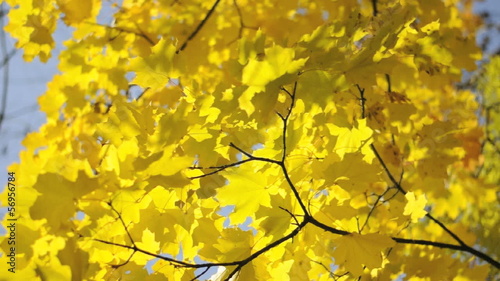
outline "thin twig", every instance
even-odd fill
[[[292,238],[298,234],[303,227],[308,223],[305,219],[301,224],[290,233],[287,235],[277,240],[258,251],[253,254],[244,260],[240,261],[237,266],[230,274],[226,279],[228,281],[244,266],[262,254],[275,247]]]
[[[291,93],[287,90],[284,88],[281,89],[284,91],[289,95],[291,99],[291,103],[286,115],[284,117],[280,115],[282,119],[283,123],[283,134],[282,138],[283,148],[283,152],[281,162],[284,163],[287,152],[286,137],[288,122],[295,104],[296,93],[297,87],[297,81],[296,81],[293,88],[293,92]]]
[[[128,230],[128,228],[123,219],[120,213],[120,212],[117,211],[112,204],[112,202],[108,202],[108,206],[117,214],[118,218],[119,219],[127,234],[130,241],[135,248],[136,246],[135,242],[130,233]]]
[[[242,37],[243,31],[245,28],[249,29],[258,30],[258,27],[254,27],[248,26],[244,23],[243,16],[240,8],[238,5],[236,0],[233,0],[233,3],[237,12],[239,18],[239,22],[240,28],[239,26],[238,36],[234,39],[227,43],[228,46],[235,42]]]
[[[221,166],[203,167],[191,167],[188,169],[196,169],[200,170],[207,169],[211,169],[215,170],[210,172],[199,176],[189,177],[189,179],[194,179],[201,178],[215,174],[220,172],[228,168],[237,166],[251,161],[255,159],[253,159],[249,158],[244,160],[229,164]]]
[[[212,267],[208,266],[204,269],[204,271],[197,275],[192,279],[189,281],[193,281],[197,280],[206,273],[207,273],[207,271]]]
[[[137,251],[133,251],[130,255],[126,261],[120,264],[111,265],[112,268],[116,269],[125,265],[128,264],[136,252]]]
[[[386,73],[385,76],[386,80],[388,84],[388,92],[391,93],[392,91],[391,82],[390,75]]]
[[[300,224],[297,219],[296,216],[287,209],[280,206],[279,208],[283,210],[289,214],[294,220],[297,226]]]
[[[371,1],[372,5],[373,13],[372,13],[374,17],[376,17],[378,13],[377,6],[377,0],[373,0]]]
[[[360,99],[359,97],[361,109],[362,111],[361,118],[364,119],[365,117],[365,104],[366,100],[364,96],[364,93],[365,89],[360,88],[360,87],[357,83],[356,86],[360,94]]]
[[[144,33],[139,29],[139,31],[135,31],[115,26],[111,26],[103,24],[90,22],[87,22],[87,24],[94,25],[106,28],[106,29],[115,30],[119,32],[123,32],[127,33],[134,34],[143,38],[151,45],[154,46],[156,43]],[[117,37],[115,35],[113,39]]]
[[[193,39],[202,28],[208,20],[212,14],[215,10],[220,1],[221,0],[216,0],[212,7],[211,8],[208,12],[205,17],[198,25],[195,29],[181,46],[176,52],[177,53],[184,50],[187,46],[189,42]]]
[[[13,48],[15,49],[13,49],[5,56],[4,57],[2,61],[2,64],[0,65],[0,69],[2,68],[12,59],[19,49]],[[4,55],[3,53],[2,55]]]

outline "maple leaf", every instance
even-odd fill
[[[80,23],[85,20],[97,14],[96,11],[100,10],[99,9],[100,3],[99,1],[88,1],[66,0],[58,0],[58,5],[60,9],[65,15],[63,19],[67,25],[71,25]]]
[[[300,59],[294,60],[295,52],[292,48],[284,48],[278,45],[265,49],[265,54],[262,54],[261,57],[250,59],[243,69],[242,74],[242,83],[250,86],[242,95],[238,100],[241,108],[245,110],[249,115],[252,114],[255,109],[251,102],[254,94],[265,90],[265,86],[271,82],[287,74],[296,73],[306,63],[307,59]]]
[[[427,202],[427,201],[424,194],[417,196],[412,192],[408,192],[405,196],[408,201],[404,209],[403,215],[410,215],[412,220],[412,222],[417,222],[420,218],[424,217],[427,213],[425,210],[425,206]]]
[[[370,162],[373,157],[371,153],[366,149],[370,143],[370,139],[373,133],[372,129],[366,126],[366,119],[362,119],[358,121],[358,127],[350,129],[346,128],[338,127],[332,124],[327,124],[331,134],[338,137],[335,147],[335,151],[342,159],[346,153],[351,153],[360,150],[370,155],[367,162]]]
[[[138,73],[132,82],[145,88],[150,88],[154,90],[160,89],[166,86],[170,78],[173,78],[177,76],[175,71],[173,59],[176,49],[173,44],[168,42],[166,39],[162,38],[152,47],[150,56],[140,57],[135,58],[130,61],[130,70]]]
[[[395,242],[387,236],[376,234],[369,234],[363,235],[352,233],[353,234],[346,235],[335,240],[335,244],[336,246],[333,255],[335,259],[336,263],[343,264],[348,271],[352,272],[354,276],[359,276],[363,274],[363,265],[370,269],[380,268],[382,265],[383,256],[382,251],[395,245]]]
[[[223,206],[234,205],[236,206],[235,210],[229,216],[232,224],[240,224],[244,222],[247,217],[253,217],[254,215],[260,207],[260,206],[271,207],[270,192],[274,187],[268,184],[268,179],[258,173],[254,172],[252,168],[242,166],[238,173],[233,173],[223,176],[228,180],[228,184],[218,190],[216,198],[220,201]]]

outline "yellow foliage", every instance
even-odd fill
[[[464,70],[474,71],[483,53],[474,43],[480,20],[471,12],[472,1],[461,0],[307,1],[233,0],[141,1],[9,0],[9,23],[4,29],[14,37],[26,60],[48,61],[55,46],[53,34],[59,22],[75,30],[57,57],[60,73],[55,75],[38,102],[48,121],[40,129],[25,136],[19,163],[12,164],[1,202],[9,208],[2,224],[9,232],[0,240],[1,262],[9,264],[11,247],[15,246],[16,276],[0,272],[1,280],[99,280],[398,280],[451,280],[498,279],[500,213],[498,203],[499,179],[499,86],[500,60],[495,57],[474,78],[480,92],[458,88]],[[15,217],[15,245],[10,230]]]

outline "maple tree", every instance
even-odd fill
[[[0,277],[27,280],[366,280],[483,280],[499,277],[500,208],[498,203],[499,171],[499,100],[497,75],[500,71],[500,60],[494,57],[479,77],[476,90],[456,87],[465,71],[474,71],[482,53],[474,41],[481,20],[471,12],[472,0],[374,0],[302,1],[270,0],[181,1],[125,0],[121,2],[65,0],[6,0],[10,6],[8,30],[27,60],[48,61],[55,44],[52,36],[59,18],[74,30],[58,58],[60,70],[39,100],[40,109],[47,114],[47,124],[24,138],[20,161],[8,169],[16,174],[17,258],[16,274],[1,272]],[[0,245],[5,254],[11,247],[4,237]],[[112,14],[113,22],[104,22],[98,14]],[[1,262],[9,261],[4,253]]]

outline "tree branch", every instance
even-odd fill
[[[222,171],[228,168],[237,166],[251,161],[256,159],[249,158],[244,160],[229,164],[220,166],[202,167],[192,167],[188,168],[193,170],[196,169],[200,170],[207,169],[213,169],[214,171],[198,176],[193,177],[189,177],[189,179],[195,179],[204,177],[212,175]]]
[[[229,280],[235,274],[244,266],[258,257],[262,254],[277,246],[290,239],[297,235],[300,231],[308,222],[304,221],[300,225],[287,235],[273,242],[262,248],[248,257],[242,260],[232,262],[214,263],[204,263],[198,264],[181,261],[144,250],[140,248],[135,245],[131,246],[121,244],[103,240],[95,238],[93,240],[104,244],[111,245],[132,250],[135,252],[140,252],[146,255],[163,260],[167,261],[176,266],[189,268],[209,268],[217,266],[237,266],[225,280]],[[122,264],[117,265],[112,265],[113,267],[122,266]],[[203,273],[204,274],[209,270],[207,269]],[[124,230],[128,233],[127,229]],[[196,276],[198,277],[203,274]]]
[[[115,30],[121,33],[122,32],[133,34],[137,35],[137,36],[141,37],[147,41],[150,45],[154,46],[156,43],[144,33],[142,32],[136,24],[136,27],[140,30],[138,31],[128,30],[124,28],[115,26],[111,26],[103,24],[90,22],[86,22],[88,23],[86,24],[95,25],[106,28],[106,29]],[[110,41],[114,40],[117,36],[112,36],[114,37],[110,38]]]
[[[245,28],[249,29],[258,30],[258,27],[254,27],[248,26],[244,23],[243,18],[243,14],[242,16],[241,10],[237,3],[237,0],[233,0],[233,3],[237,12],[239,19],[239,27],[238,36],[234,39],[230,41],[227,45],[230,45],[236,41],[241,38],[243,31]]]
[[[246,259],[239,262],[237,266],[225,280],[230,281],[228,280],[235,275],[242,267],[256,258],[267,251],[275,247],[292,238],[298,234],[303,227],[308,223],[305,219],[301,224],[290,233],[287,235],[277,240],[258,251],[253,254]]]
[[[133,246],[136,247],[136,246],[135,242],[130,233],[128,230],[128,228],[123,219],[120,213],[113,207],[112,202],[108,202],[107,205],[117,214],[118,218],[119,219],[127,234],[129,239]]]
[[[288,127],[288,123],[295,103],[297,83],[295,81],[293,91],[290,92],[284,88],[281,89],[288,94],[292,100],[290,107],[285,115],[278,114],[283,122],[283,134],[282,138],[283,148],[283,153],[280,160],[254,156],[232,143],[228,145],[241,153],[248,158],[233,163],[219,166],[203,167],[192,167],[189,169],[212,170],[209,173],[191,178],[195,179],[215,174],[229,168],[235,167],[253,161],[259,161],[277,165],[281,167],[284,178],[292,191],[304,214],[302,222],[290,211],[282,207],[278,207],[292,216],[297,227],[288,234],[263,247],[246,258],[238,261],[215,263],[191,263],[174,259],[146,251],[137,247],[126,225],[118,211],[109,202],[109,205],[117,215],[131,242],[132,246],[115,243],[98,239],[94,239],[95,241],[132,250],[133,252],[126,262],[115,266],[121,266],[126,263],[131,259],[135,252],[140,252],[149,256],[167,261],[173,265],[178,267],[193,268],[204,268],[204,271],[196,276],[191,280],[195,280],[204,275],[210,268],[218,266],[235,267],[224,280],[228,281],[238,273],[243,267],[257,258],[264,253],[292,238],[299,234],[302,229],[308,224],[311,224],[326,231],[336,235],[349,235],[353,233],[329,226],[319,221],[311,215],[305,206],[292,180],[285,164],[287,148],[286,137]],[[427,212],[426,216],[437,224],[458,242],[458,245],[424,240],[391,237],[396,243],[400,244],[430,246],[445,249],[460,251],[469,253],[500,269],[500,263],[486,254],[472,248],[467,245],[456,235],[442,223]],[[375,145],[371,144],[370,146],[383,169],[393,184],[393,186],[386,189],[382,195],[377,195],[377,199],[369,213],[367,218],[360,231],[366,226],[370,217],[374,210],[385,195],[392,189],[397,189],[396,194],[400,192],[406,194],[405,189],[401,186],[402,174],[400,180],[396,180],[377,150]],[[364,90],[357,86],[360,93],[360,101],[362,108],[362,117],[364,118],[365,113],[364,109],[366,100],[364,96]]]
[[[372,13],[374,17],[376,17],[378,13],[377,6],[377,0],[373,0],[371,1],[372,5],[373,13]]]
[[[392,237],[392,239],[398,243],[402,244],[423,245],[428,246],[432,246],[443,249],[449,249],[467,252],[475,256],[480,258],[499,269],[500,269],[500,263],[488,255],[466,245],[456,245],[445,243],[435,242],[424,240],[406,239],[402,238]]]
[[[440,221],[434,218],[428,211],[425,216],[437,224],[456,241],[460,245],[447,244],[422,240],[408,240],[402,239],[396,240],[396,238],[392,238],[396,241],[420,241],[423,243],[432,243],[430,245],[436,246],[441,245],[445,245],[447,246],[442,248],[457,249],[463,251],[468,252],[488,262],[498,268],[500,268],[500,263],[496,261],[489,256],[481,252],[474,249],[466,244],[453,232],[448,228]],[[396,180],[383,159],[380,155],[374,144],[370,144],[370,146],[380,164],[388,177],[393,184],[399,191],[405,195],[407,192],[402,186],[400,182]],[[364,98],[363,93],[365,91],[358,86],[358,89],[362,98]],[[390,91],[390,78],[387,74],[386,77],[388,80],[388,86]],[[365,103],[363,102],[360,104],[364,107]],[[426,244],[419,244],[421,245],[428,245]],[[419,243],[410,243],[413,244],[417,244]],[[364,112],[363,107],[362,110]]]
[[[291,104],[287,112],[286,116],[279,116],[282,118],[283,124],[283,134],[282,138],[283,148],[283,152],[282,156],[281,163],[284,163],[286,157],[287,149],[286,141],[286,137],[288,122],[295,104],[295,100],[297,87],[297,80],[294,84],[294,85],[292,93],[291,93],[283,87],[282,90],[284,91],[290,96],[291,100]]]
[[[187,46],[189,42],[193,39],[202,28],[208,20],[212,14],[215,10],[220,1],[221,0],[216,0],[212,7],[211,8],[205,16],[205,17],[198,25],[195,29],[181,46],[176,52],[177,53],[184,50]]]
[[[360,87],[357,83],[356,86],[360,94],[360,99],[359,97],[360,103],[360,104],[362,112],[361,116],[363,120],[365,117],[365,104],[366,100],[364,96],[364,93],[365,89],[360,88]]]

